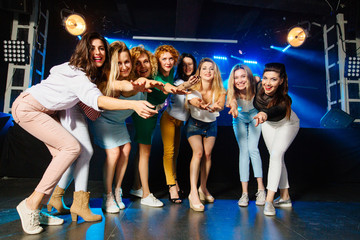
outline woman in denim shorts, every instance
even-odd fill
[[[190,208],[196,211],[204,211],[204,205],[200,202],[214,202],[214,199],[207,189],[206,184],[211,165],[211,154],[215,141],[217,133],[217,126],[216,119],[219,115],[219,111],[223,109],[225,102],[225,98],[226,92],[223,86],[220,72],[218,67],[212,59],[208,58],[205,58],[200,61],[199,66],[196,72],[196,75],[201,77],[201,81],[193,86],[191,89],[192,93],[187,95],[187,99],[186,103],[190,110],[190,117],[187,123],[186,130],[186,134],[193,153],[190,165],[190,182],[191,188],[189,197]],[[199,176],[200,171],[200,186],[198,190],[197,185]]]

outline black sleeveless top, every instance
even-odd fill
[[[285,102],[281,102],[281,103],[275,106],[273,106],[269,108],[266,106],[272,101],[273,97],[260,92],[259,90],[262,88],[262,84],[263,83],[259,82],[256,88],[256,92],[254,100],[254,107],[259,111],[264,112],[268,115],[267,121],[272,121],[276,122],[282,120],[286,115],[286,110],[287,110]]]

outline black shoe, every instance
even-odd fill
[[[182,199],[179,197],[177,198],[171,198],[170,189],[170,188],[175,186],[176,188],[176,184],[172,185],[168,185],[169,187],[169,201],[172,203],[176,204],[180,204],[182,203]],[[180,194],[178,195],[180,196]]]

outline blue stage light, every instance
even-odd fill
[[[78,35],[77,37],[80,41],[82,37],[81,36],[81,35]]]
[[[223,56],[215,56],[214,54],[213,58],[215,59],[227,61],[227,57]]]
[[[290,44],[286,46],[282,51],[283,52],[284,52],[290,48],[292,46]]]
[[[253,60],[245,60],[242,62],[246,63],[251,64],[258,64],[258,62]]]

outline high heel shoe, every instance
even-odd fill
[[[178,198],[171,198],[170,188],[174,187],[175,186],[176,188],[176,184],[172,184],[174,185],[168,185],[169,187],[169,201],[175,204],[180,204],[182,203],[182,199],[180,198],[180,194]]]
[[[201,188],[200,186],[198,190],[199,194],[199,197],[201,201],[210,203],[214,203],[215,199],[214,198],[212,195],[206,196],[201,189]]]
[[[200,203],[201,204],[192,204],[190,197],[190,195],[188,196],[189,204],[191,209],[197,212],[204,212],[204,205]]]

